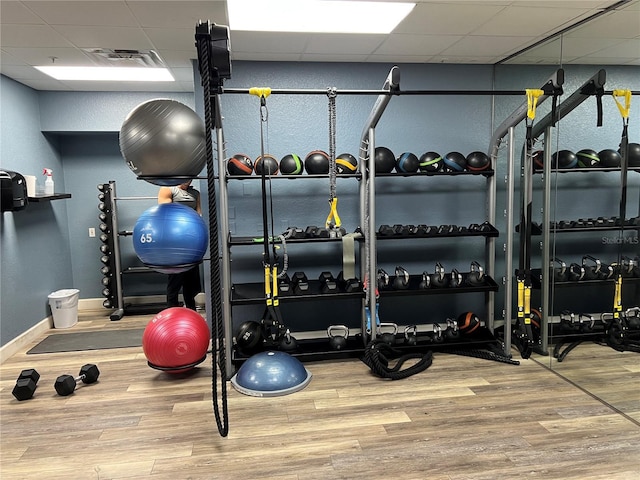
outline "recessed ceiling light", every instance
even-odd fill
[[[415,3],[358,1],[318,0],[271,0],[267,3],[263,0],[228,0],[229,27],[233,31],[309,32],[322,33],[355,33],[388,34],[415,8]]]
[[[111,67],[90,67],[68,66],[36,66],[35,68],[49,76],[59,80],[100,81],[171,82],[175,81],[168,69],[164,68]]]

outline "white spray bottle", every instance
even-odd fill
[[[44,191],[45,195],[53,195],[54,193],[54,186],[53,175],[52,177],[53,172],[52,169],[46,168],[45,167],[42,174],[46,175],[46,179],[44,185]]]

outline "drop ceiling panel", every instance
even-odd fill
[[[334,54],[340,56],[347,54],[358,54],[367,55],[374,51],[384,40],[386,36],[382,35],[350,34],[336,34],[334,35],[310,35],[305,49],[305,53],[330,55]]]
[[[473,56],[477,55],[484,56],[490,56],[495,55],[504,57],[524,47],[532,42],[532,37],[518,36],[466,36],[441,53],[445,55],[460,56]]]
[[[89,64],[88,57],[84,54],[82,50],[75,48],[62,48],[58,47],[50,48],[28,48],[6,47],[2,49],[11,55],[19,58],[28,65],[43,65],[52,64],[54,59],[56,63],[68,66],[80,66]],[[4,65],[4,58],[2,62]]]
[[[580,11],[575,9],[564,9],[558,8],[548,9],[513,6],[503,10],[477,29],[473,31],[474,35],[496,35],[512,36],[516,35],[538,37],[542,37],[544,34],[556,32],[573,21],[577,21],[581,19]]]
[[[161,28],[144,28],[143,31],[144,35],[150,40],[152,46],[157,49],[167,49],[188,51],[190,50],[196,53],[195,40],[195,25],[191,28],[172,29],[168,30]]]
[[[72,47],[73,45],[62,35],[54,30],[51,26],[45,25],[26,25],[8,24],[1,27],[0,32],[0,43],[3,47],[31,47],[36,48],[48,46],[49,47]]]
[[[230,37],[231,52],[244,53],[252,52],[260,54],[277,53],[275,54],[285,53],[287,54],[296,53],[300,54],[305,51],[309,35],[298,33],[248,32],[240,31],[242,32],[233,32]]]
[[[431,4],[424,3],[418,4],[407,18],[395,29],[393,33],[414,34],[424,34],[465,35],[473,31],[489,20],[506,7],[484,4],[479,6],[478,1],[470,4],[463,5],[455,3]]]
[[[391,54],[429,56],[437,54],[450,47],[463,38],[462,36],[450,35],[421,35],[399,34],[391,34],[374,53],[377,55],[393,55]]]
[[[119,49],[149,49],[153,46],[145,34],[141,29],[129,27],[115,27],[72,25],[55,26],[58,32],[79,48],[96,48]]]
[[[205,21],[209,20],[215,23],[228,24],[227,19],[226,1],[183,1],[178,2],[174,1],[128,1],[127,4],[141,26],[146,27],[187,28],[194,29],[198,21]]]
[[[46,23],[52,25],[125,26],[137,26],[138,24],[124,1],[57,1],[24,1],[25,6],[32,11]]]
[[[43,24],[44,22],[23,3],[18,1],[2,1],[0,5],[0,17],[2,20],[2,24]]]

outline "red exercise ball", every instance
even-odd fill
[[[208,325],[202,316],[193,310],[183,307],[171,307],[160,312],[148,323],[144,331],[142,339],[143,350],[150,366],[171,373],[180,373],[191,370],[194,366],[203,361],[206,356],[210,341],[210,333]]]

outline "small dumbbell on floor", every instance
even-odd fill
[[[86,384],[90,384],[96,382],[100,374],[97,366],[93,364],[87,364],[81,367],[78,378],[70,375],[62,375],[57,378],[54,387],[59,396],[67,396],[73,393],[79,380]]]
[[[37,387],[37,383],[40,377],[39,373],[34,369],[26,369],[21,372],[12,391],[13,396],[19,401],[31,399]]]

